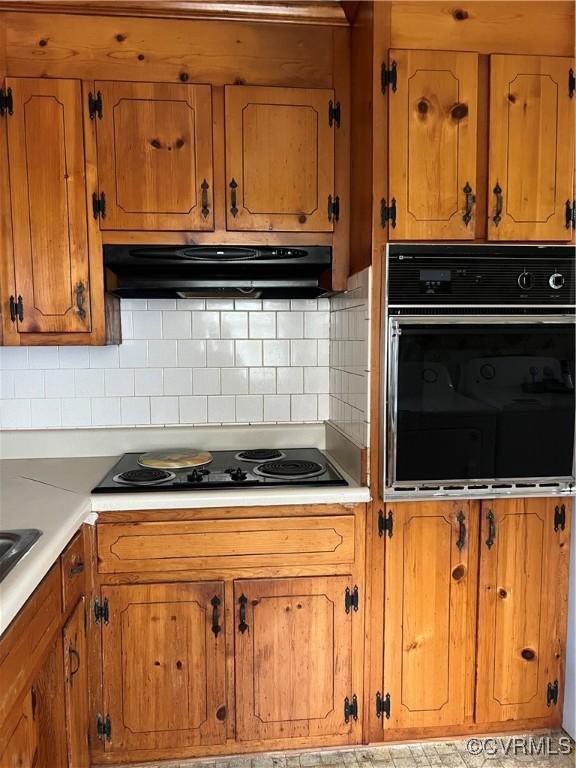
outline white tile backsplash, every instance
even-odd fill
[[[0,429],[137,426],[179,424],[239,424],[322,420],[327,418],[330,351],[329,331],[331,314],[329,300],[218,300],[188,299],[168,300],[122,299],[121,304],[123,342],[120,346],[94,347],[0,347]]]

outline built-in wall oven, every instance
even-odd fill
[[[517,487],[570,490],[575,474],[575,282],[574,249],[566,246],[446,246],[390,245],[387,258],[385,322],[387,371],[385,393],[387,420],[385,486],[391,492],[413,491],[504,490]]]

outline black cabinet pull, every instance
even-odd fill
[[[465,197],[465,207],[463,217],[463,221],[467,227],[472,218],[473,208],[476,199],[471,186],[467,181],[463,190]]]
[[[235,218],[238,212],[237,203],[237,192],[236,192],[238,185],[233,177],[229,185],[231,192],[231,205],[230,212]]]
[[[79,653],[70,645],[68,650],[70,661],[70,682],[73,677],[77,674],[80,668],[81,662]],[[75,669],[72,669],[72,662],[73,658],[76,663]]]
[[[208,195],[209,186],[205,178],[201,185],[201,197],[202,207],[201,211],[202,215],[205,219],[208,217],[210,209],[209,210]]]
[[[241,595],[238,601],[239,605],[239,619],[240,619],[238,627],[239,630],[242,634],[245,633],[248,628],[248,624],[246,622],[246,607],[248,600],[245,595]]]
[[[464,547],[466,542],[466,531],[465,516],[461,510],[457,516],[457,520],[459,524],[459,537],[456,543],[457,548],[461,551]]]
[[[216,596],[214,596],[211,601],[212,609],[212,631],[217,638],[221,630],[221,627],[219,623],[220,616],[219,611],[219,607],[222,601]]]
[[[86,288],[83,282],[81,280],[75,287],[74,291],[75,293],[76,305],[77,313],[80,319],[84,320],[86,316],[86,311],[84,307],[85,301],[85,294]]]
[[[70,567],[69,572],[69,577],[73,577],[83,572],[85,567],[84,562],[80,561]]]
[[[17,317],[16,310],[16,303],[15,299],[13,295],[12,294],[9,298],[9,306],[10,318],[13,323],[15,322]]]
[[[496,536],[496,526],[494,513],[490,509],[486,516],[488,523],[488,537],[485,543],[489,549],[493,546]]]
[[[502,219],[503,203],[503,193],[501,188],[498,182],[494,188],[493,191],[496,197],[496,209],[495,214],[493,217],[493,221],[496,226],[498,226]]]

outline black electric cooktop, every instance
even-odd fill
[[[246,487],[265,488],[288,486],[344,486],[348,484],[319,449],[304,448],[300,449],[260,449],[240,451],[215,451],[210,453],[211,461],[200,466],[175,469],[142,466],[137,462],[144,452],[125,454],[94,489],[91,493],[122,493],[184,491]]]

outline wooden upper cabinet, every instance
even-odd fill
[[[566,206],[573,198],[574,162],[574,98],[569,96],[569,73],[574,67],[574,60],[569,58],[509,55],[493,55],[491,59],[490,92],[490,118],[488,234],[490,240],[532,240],[569,241],[573,230],[567,225]]]
[[[14,260],[15,294],[12,298],[12,315],[20,333],[55,333],[88,332],[91,328],[90,281],[82,97],[81,82],[72,80],[26,79],[9,78],[5,85],[12,90],[13,112],[7,120]]]
[[[225,678],[224,590],[221,582],[107,586],[102,588],[102,599],[108,599],[109,623],[104,625],[102,632],[105,712],[111,718],[112,736],[105,744],[107,752],[119,752],[129,750],[163,750],[225,742],[226,709]]]
[[[474,220],[477,166],[477,103],[478,57],[475,53],[432,51],[391,50],[389,67],[396,72],[396,87],[389,89],[389,194],[388,207],[396,206],[395,226],[389,225],[390,240],[431,239],[473,239],[475,230]]]
[[[102,230],[213,230],[213,203],[212,115],[210,86],[158,83],[96,82],[93,87],[102,100],[102,118],[96,117],[98,153],[99,191],[105,201],[105,216],[99,218]]]
[[[343,713],[345,698],[351,699],[352,612],[346,614],[344,606],[345,589],[351,585],[347,577],[305,578],[241,581],[235,583],[236,714],[237,738],[241,741],[344,735],[350,733],[352,720],[346,724]]]
[[[470,502],[432,502],[398,503],[386,508],[393,518],[393,535],[386,540],[385,585],[384,679],[382,693],[385,702],[389,695],[390,717],[384,720],[384,729],[403,729],[459,725],[472,718],[473,679],[474,615],[476,588],[475,568],[477,558],[478,513]]]
[[[565,644],[570,526],[569,499],[533,499],[483,501],[481,538],[476,720],[480,723],[553,717],[560,723],[560,708],[548,696],[548,685],[561,684]],[[563,529],[556,519],[563,506],[566,520]]]
[[[227,230],[294,231],[330,232],[334,229],[334,218],[328,211],[329,200],[337,196],[334,186],[334,133],[336,121],[330,119],[330,106],[334,101],[334,91],[325,89],[313,89],[230,86],[225,89]]]

